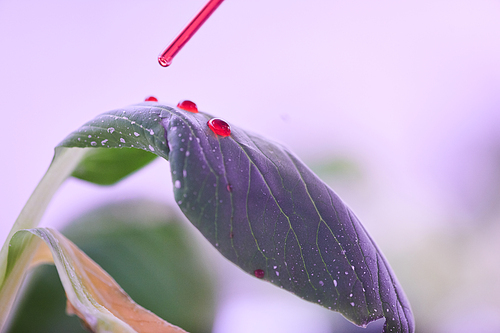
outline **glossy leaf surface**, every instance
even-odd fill
[[[118,150],[102,149],[97,149],[92,153],[87,153],[84,159],[73,172],[73,176],[84,180],[103,185],[113,184],[152,161],[158,155],[164,158],[169,157],[162,153],[166,150],[165,141],[161,134],[164,130],[159,122],[159,118],[148,112],[126,112],[119,111],[115,112],[102,114],[90,122],[81,127],[77,132],[72,133],[61,145],[71,147],[116,148],[137,148],[141,149],[122,149]],[[145,105],[153,105],[158,103],[150,102]]]
[[[106,140],[104,146],[117,148],[126,147],[140,148],[166,158],[170,161],[176,201],[186,216],[224,256],[253,276],[256,270],[264,270],[264,279],[305,299],[339,312],[356,324],[363,326],[378,318],[386,317],[385,332],[414,332],[414,323],[410,307],[402,289],[384,256],[353,213],[336,194],[292,153],[281,145],[245,131],[231,124],[231,136],[219,137],[207,127],[207,122],[211,116],[201,112],[195,114],[171,107],[148,103],[144,103],[101,115],[70,135],[61,145],[69,147],[102,146],[102,140]],[[125,131],[139,127],[144,131],[135,138]],[[100,139],[101,145],[92,144],[94,136]],[[111,126],[113,133],[108,133]]]

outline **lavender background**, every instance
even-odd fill
[[[354,166],[355,172],[323,176],[350,205],[387,256],[406,291],[415,312],[418,332],[496,332],[500,324],[500,204],[500,1],[364,1],[226,0],[166,70],[159,66],[155,58],[204,4],[205,0],[126,1],[54,1],[0,0],[0,96],[2,153],[0,180],[0,239],[2,243],[22,207],[51,162],[54,147],[70,131],[102,112],[141,101],[152,94],[165,103],[175,104],[182,99],[192,99],[201,109],[286,144],[309,165],[320,165],[329,159],[340,158]],[[220,274],[219,315],[213,332],[331,332],[341,317],[246,275],[214,253],[208,252]],[[146,197],[173,203],[168,162],[158,160],[141,172],[114,187],[104,188],[74,180],[64,183],[47,212],[42,224],[58,227],[92,207],[125,198]]]

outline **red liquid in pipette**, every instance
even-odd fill
[[[177,37],[161,54],[158,58],[160,65],[164,67],[168,67],[172,61],[175,56],[180,50],[190,39],[196,32],[201,26],[211,15],[218,7],[224,0],[209,0],[208,2],[196,16],[192,20]]]

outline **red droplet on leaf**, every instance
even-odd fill
[[[158,102],[158,99],[156,97],[152,96],[148,97],[144,100],[147,101],[154,102]]]
[[[256,277],[261,279],[264,278],[265,274],[264,270],[260,269],[256,269],[254,272],[254,274]]]
[[[234,233],[232,231],[229,233],[229,237],[232,239],[234,237]]]
[[[207,123],[210,129],[216,134],[225,137],[229,136],[231,133],[230,126],[223,120],[219,118],[212,118]]]
[[[184,101],[180,101],[177,105],[177,107],[186,111],[194,113],[198,113],[198,109],[196,104],[194,102],[187,100],[182,100]]]
[[[231,184],[227,184],[226,188],[228,192],[232,192],[232,185]]]

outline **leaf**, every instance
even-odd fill
[[[414,332],[414,319],[404,292],[383,255],[354,214],[337,195],[292,153],[282,146],[233,126],[229,137],[219,137],[208,128],[207,123],[211,116],[204,113],[192,113],[155,103],[143,103],[119,110],[112,111],[99,116],[68,136],[60,145],[66,147],[89,147],[96,138],[108,140],[105,144],[111,148],[132,147],[150,151],[170,161],[176,201],[185,215],[222,254],[251,275],[264,273],[264,279],[305,299],[341,313],[348,319],[361,326],[385,316],[384,332]],[[129,132],[142,128],[141,135],[134,138]],[[114,128],[113,136],[107,135],[109,127]]]
[[[59,146],[74,147],[117,148],[137,148],[142,149],[122,149],[118,150],[102,149],[95,149],[92,154],[88,154],[73,172],[73,176],[85,180],[104,185],[112,184],[149,163],[158,155],[165,158],[169,157],[161,153],[166,149],[164,137],[157,135],[164,132],[157,116],[151,113],[135,112],[127,113],[120,111],[103,114],[81,127],[78,132],[74,132],[63,141]],[[155,146],[157,150],[154,155],[146,152],[153,152]]]
[[[115,183],[132,173],[148,164],[158,156],[140,149],[128,149],[92,149],[79,164],[73,172],[71,176],[102,185],[110,185]],[[100,166],[104,164],[107,167],[103,169]]]
[[[111,275],[117,282],[135,301],[165,320],[192,333],[210,332],[212,328],[214,313],[216,307],[213,292],[212,279],[198,252],[192,245],[192,240],[184,225],[169,206],[145,200],[131,200],[104,206],[88,212],[63,229],[62,233]],[[44,267],[39,269],[31,280],[9,332],[66,332],[83,331],[77,319],[64,314],[65,296],[53,267]]]
[[[59,232],[48,228],[37,228],[17,231],[10,241],[9,255],[5,281],[7,286],[13,286],[17,284],[17,290],[27,267],[31,264],[53,261],[55,264],[68,299],[67,313],[74,313],[80,317],[88,329],[94,332],[152,332],[181,333],[185,331],[168,323],[147,310],[136,304],[106,272]],[[2,288],[0,297],[8,289]],[[2,307],[2,312],[9,309]]]
[[[165,131],[160,121],[160,111],[163,110],[151,106],[158,103],[150,102],[134,106],[124,110],[117,110],[105,113],[98,116],[85,124],[76,131],[73,132],[60,143],[58,147],[82,147],[99,148],[136,148],[155,153],[155,154],[168,160],[168,148],[165,138],[163,134]],[[104,159],[96,159],[93,164],[92,170],[98,170],[101,166],[109,168],[108,161]],[[86,168],[82,168],[79,173],[81,178],[89,176],[85,172]],[[123,154],[131,153],[133,150],[124,150]],[[151,112],[154,108],[157,112]],[[102,152],[106,149],[100,149]],[[116,162],[113,167],[117,166]]]

